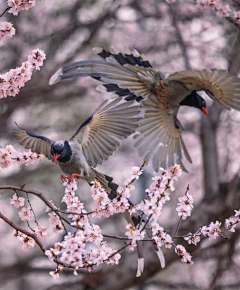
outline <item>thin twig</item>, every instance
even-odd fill
[[[40,198],[50,209],[57,214],[59,218],[68,224],[71,225],[71,223],[64,217],[59,213],[58,209],[53,206],[52,205],[42,193],[34,190],[28,190],[22,187],[14,186],[10,186],[6,185],[8,186],[0,186],[0,191],[3,190],[16,190],[21,191],[27,194],[31,194],[36,196]],[[64,228],[65,232],[67,232],[65,225],[62,222],[62,224]]]
[[[6,8],[2,14],[0,16],[1,18],[9,9],[10,11],[11,7],[7,7],[9,8]]]
[[[180,225],[182,221],[182,217],[179,218],[181,219],[179,219],[177,227],[175,233],[173,237],[177,237],[176,236],[180,227]],[[189,184],[188,184],[185,194],[186,196],[189,190]]]
[[[26,230],[21,228],[8,219],[7,217],[0,212],[0,219],[4,220],[4,221],[17,231],[18,231],[26,235],[31,237],[31,238],[35,240],[36,244],[38,244],[38,245],[41,249],[44,254],[46,250],[42,243],[40,241],[35,234],[32,233]]]

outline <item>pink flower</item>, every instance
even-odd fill
[[[230,15],[231,9],[229,5],[228,4],[220,7],[219,5],[217,8],[217,15],[221,17],[228,17]]]
[[[0,41],[3,40],[5,40],[12,37],[14,34],[15,36],[15,31],[16,31],[12,24],[13,23],[7,22],[1,22],[0,25]]]
[[[21,211],[18,213],[20,218],[21,218],[22,221],[32,221],[34,218],[34,214],[30,207],[27,208],[23,207]]]
[[[217,8],[219,3],[219,0],[196,0],[196,1],[198,5],[201,9],[205,9],[210,8],[208,9],[213,9],[213,10]]]
[[[25,198],[21,197],[18,197],[16,193],[15,193],[12,199],[10,199],[10,204],[11,204],[15,205],[13,206],[17,208],[22,207],[24,206]]]
[[[40,70],[40,68],[43,64],[44,59],[46,59],[46,55],[45,55],[44,51],[41,50],[37,48],[38,49],[33,50],[31,54],[31,55],[28,56],[28,60],[36,70]]]
[[[11,13],[16,16],[19,12],[24,10],[28,10],[36,5],[36,0],[7,0],[8,6],[12,8],[9,11],[9,13]]]
[[[60,253],[60,251],[56,249],[50,248],[50,250],[46,250],[45,253],[45,254],[52,262]]]
[[[0,148],[0,167],[2,168],[6,168],[14,163],[12,158],[13,158],[17,151],[15,149],[12,145],[8,145],[4,148]]]
[[[131,170],[131,177],[132,181],[134,179],[138,180],[140,175],[144,172],[143,171],[142,169],[139,168],[141,167],[133,166]]]
[[[230,219],[225,219],[226,228],[231,232],[235,232],[235,229],[237,225],[240,221],[240,219],[228,218]]]
[[[35,232],[37,236],[40,240],[44,240],[44,236],[48,235],[47,234],[47,228],[43,226],[38,225],[35,229]]]
[[[54,232],[58,232],[60,233],[64,231],[64,229],[60,219],[55,213],[49,213],[48,215],[50,216],[49,221],[51,225],[51,227],[53,231]]]
[[[30,249],[34,247],[35,245],[35,240],[32,238],[28,236],[27,236],[22,240],[23,242],[23,248],[26,249]]]
[[[175,249],[175,251],[181,259],[181,261],[189,264],[193,264],[192,257],[186,250],[182,245],[177,245]]]
[[[171,172],[173,177],[180,177],[182,173],[182,169],[181,169],[180,165],[176,164],[170,168],[170,172]]]
[[[221,223],[217,221],[215,223],[211,222],[209,226],[209,230],[208,235],[210,239],[215,239],[220,235],[221,231],[220,226],[221,228]]]
[[[200,235],[198,234],[194,234],[190,233],[185,237],[183,238],[189,243],[187,244],[192,244],[197,245],[198,242],[199,244],[200,240]]]
[[[201,233],[204,237],[208,236],[209,230],[210,229],[206,226],[202,226],[200,230],[200,235]]]
[[[128,238],[132,240],[132,244],[135,244],[137,240],[138,241],[144,239],[145,233],[143,230],[141,233],[141,231],[137,229],[131,224],[127,224],[126,227],[127,230],[129,230],[125,233]]]
[[[43,65],[43,61],[46,57],[44,52],[42,50],[36,49],[35,50],[34,49],[29,57],[28,57],[30,61],[23,62],[21,66],[22,67],[17,67],[16,69],[12,69],[8,72],[0,76],[0,99],[2,98],[6,98],[7,96],[11,96],[15,97],[19,92],[21,87],[23,87],[27,81],[31,80],[32,73],[34,68],[38,70],[39,70],[41,65]]]
[[[178,213],[178,216],[182,218],[184,221],[187,217],[191,216],[191,212],[193,208],[193,204],[194,200],[192,196],[188,192],[182,197],[178,198],[179,202],[177,207],[176,209]]]

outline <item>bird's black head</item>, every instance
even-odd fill
[[[206,115],[208,115],[208,113],[206,107],[206,103],[204,99],[195,91],[193,92],[180,102],[180,106],[184,106],[182,105],[188,106],[192,106],[199,109]]]
[[[72,151],[68,142],[69,141],[57,141],[53,143],[51,147],[51,153],[54,157],[54,162],[57,163],[57,161],[62,162],[66,162],[70,160],[72,153]]]

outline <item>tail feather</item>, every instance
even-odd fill
[[[140,102],[143,98],[148,98],[151,93],[151,89],[145,85],[145,78],[150,79],[150,83],[155,84],[155,79],[158,74],[153,70],[151,65],[145,57],[136,50],[128,50],[123,53],[119,52],[116,48],[111,47],[110,52],[101,48],[94,48],[95,53],[104,60],[94,60],[77,62],[64,66],[51,77],[49,84],[52,85],[60,81],[82,77],[89,76],[104,83],[101,87],[104,87],[106,91],[113,92],[119,96],[124,97],[127,101],[134,100]]]
[[[117,195],[117,190],[119,186],[115,183],[111,181],[113,181],[113,178],[107,175],[103,174],[100,172],[94,169],[92,170],[94,171],[96,180],[99,182],[106,191],[107,192],[109,197],[111,200],[115,198]]]

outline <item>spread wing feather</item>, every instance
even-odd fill
[[[163,105],[159,103],[157,99],[148,99],[150,100],[144,101],[145,115],[144,119],[141,119],[139,123],[138,133],[135,137],[136,141],[134,146],[138,148],[139,153],[141,156],[145,156],[145,160],[148,161],[152,159],[153,168],[157,172],[160,166],[166,168],[171,166],[175,164],[179,164],[186,170],[182,162],[183,157],[190,162],[192,162],[181,136],[181,132],[176,123],[177,121],[171,116],[163,109]]]
[[[120,141],[126,138],[134,132],[138,126],[138,122],[142,118],[138,116],[141,111],[138,103],[132,101],[128,102],[119,98],[115,98],[117,99],[104,101],[88,120],[82,124],[72,138],[81,144],[82,147],[87,160],[90,165],[94,167],[98,164],[101,164],[110,157],[120,144]]]
[[[43,136],[32,134],[34,133],[30,133],[23,130],[18,131],[14,132],[14,134],[20,145],[22,145],[27,149],[31,149],[32,152],[35,152],[39,154],[42,154],[50,160],[53,161],[53,157],[51,154],[51,144],[54,142],[49,139]]]
[[[172,75],[168,78],[168,81],[174,80],[183,82],[185,84],[191,84],[192,90],[198,91],[203,90],[209,93],[209,97],[216,100],[228,109],[234,108],[232,109],[240,110],[240,80],[237,76],[226,71],[220,70],[215,70],[211,71],[184,71],[176,73]]]

